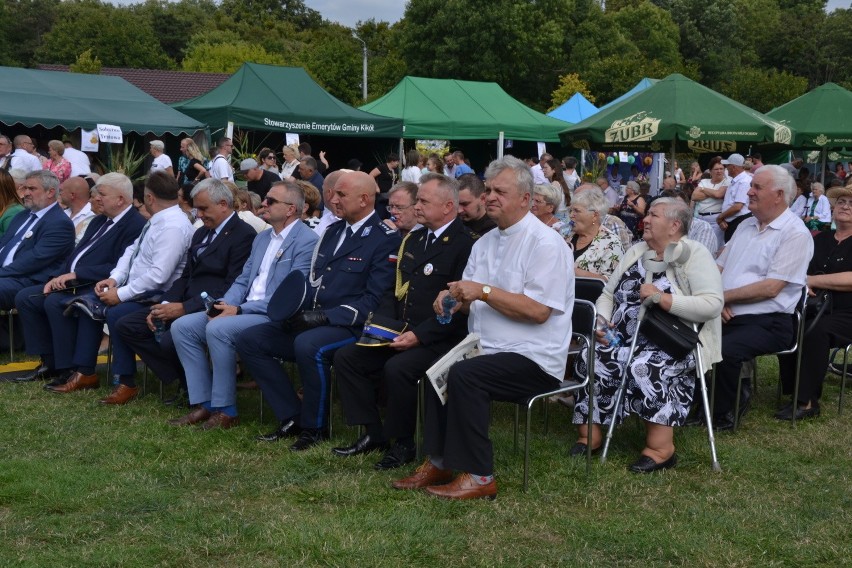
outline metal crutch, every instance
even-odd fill
[[[703,368],[703,361],[700,350],[700,346],[697,345],[695,351],[696,367],[696,371],[700,385],[703,405],[708,433],[708,437],[711,453],[712,463],[711,465],[714,472],[722,472],[721,467],[718,461],[715,444],[715,440],[712,423],[712,418]],[[693,328],[698,332],[698,326],[693,322]]]

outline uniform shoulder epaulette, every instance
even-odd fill
[[[389,225],[388,225],[384,220],[380,222],[379,226],[384,230],[385,234],[389,235],[398,232],[398,229]]]

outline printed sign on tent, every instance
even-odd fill
[[[99,147],[98,130],[89,130],[81,129],[81,146],[80,150],[84,152],[97,152]]]
[[[104,124],[98,124],[97,126],[99,141],[107,143],[123,143],[123,137],[121,129],[119,126]]]

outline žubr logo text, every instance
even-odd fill
[[[605,130],[605,142],[615,142],[650,141],[657,135],[661,120],[650,117],[646,111],[642,111],[626,118],[614,121],[609,129]]]

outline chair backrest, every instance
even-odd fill
[[[804,335],[806,320],[808,289],[805,285],[802,290],[802,294],[793,315],[794,335],[793,345],[786,351],[789,353],[794,353],[798,349],[802,342]]]
[[[595,341],[595,327],[597,314],[595,304],[590,301],[582,299],[575,299],[572,317],[572,333],[583,337],[593,345]]]
[[[575,298],[595,303],[601,294],[605,286],[605,282],[602,280],[597,278],[581,277],[575,277]]]

